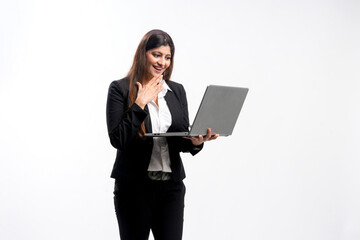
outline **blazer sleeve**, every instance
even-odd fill
[[[118,81],[113,81],[109,86],[106,109],[106,114],[108,133],[111,143],[113,147],[119,150],[123,150],[127,148],[132,141],[137,137],[137,133],[142,123],[148,114],[148,113],[141,108],[135,103],[128,109],[128,88],[122,87]]]

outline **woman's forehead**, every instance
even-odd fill
[[[171,50],[169,45],[165,45],[167,46],[162,46],[148,50],[148,51],[152,52],[157,51],[162,53],[166,55],[171,54]]]

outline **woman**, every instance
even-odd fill
[[[208,129],[207,135],[189,138],[174,137],[164,138],[144,138],[144,132],[175,132],[188,131],[189,124],[186,94],[183,86],[170,80],[173,68],[175,47],[171,38],[167,33],[160,30],[152,30],[145,35],[139,45],[135,54],[133,64],[127,76],[110,84],[107,102],[107,126],[111,144],[117,149],[117,154],[111,177],[115,179],[114,202],[120,233],[121,240],[135,239],[140,240],[149,238],[150,228],[156,240],[161,239],[177,240],[182,238],[183,218],[185,188],[183,181],[185,174],[179,152],[190,152],[193,156],[201,150],[205,141],[216,139],[218,135],[211,136],[211,130]]]

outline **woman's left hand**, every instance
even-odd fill
[[[205,137],[199,134],[198,136],[194,137],[183,137],[191,140],[193,145],[197,146],[202,144],[203,143],[207,141],[209,141],[217,139],[218,136],[219,138],[219,134],[216,134],[216,132],[213,136],[211,133],[211,129],[209,127],[207,130],[207,135]]]

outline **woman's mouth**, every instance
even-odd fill
[[[155,70],[155,71],[159,73],[163,71],[164,68],[157,66],[153,66]]]

